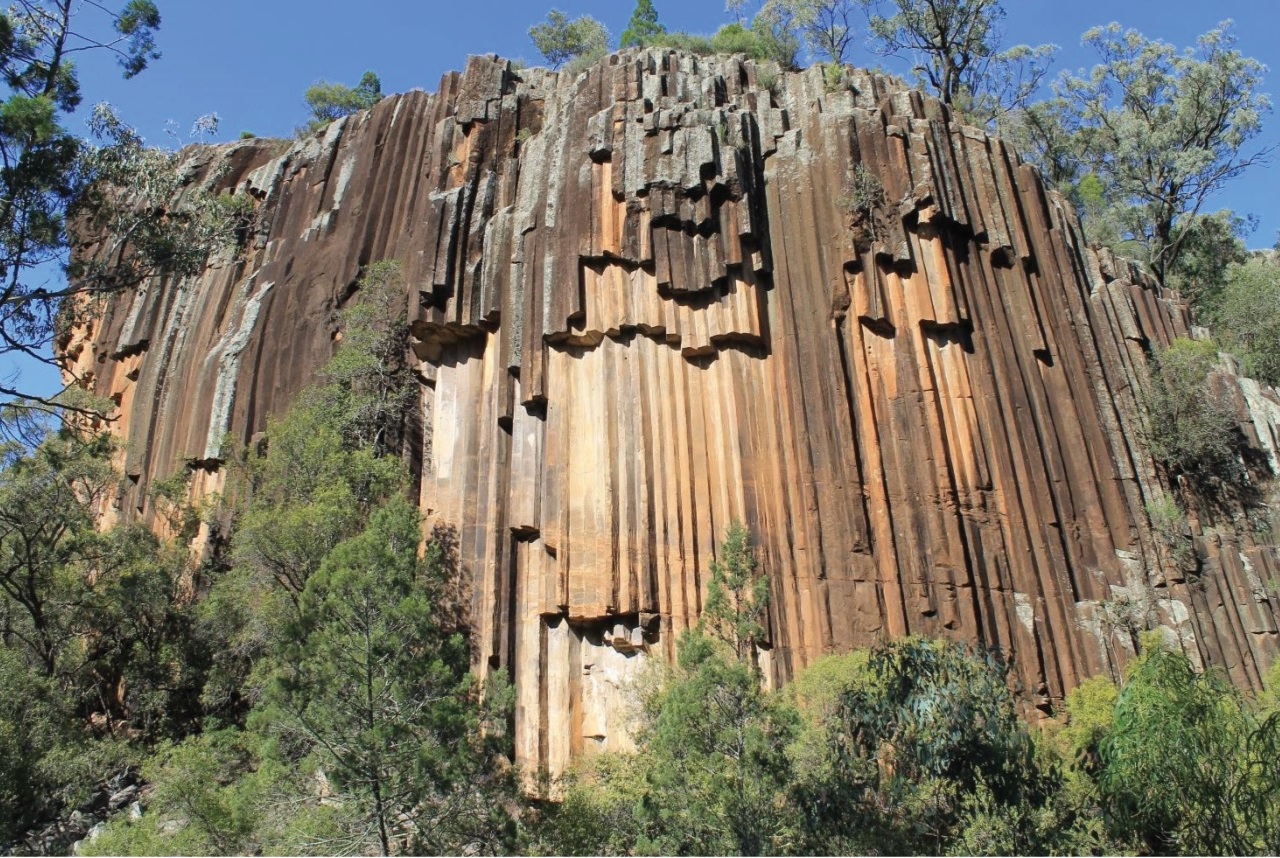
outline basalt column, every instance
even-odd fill
[[[421,386],[420,431],[407,455],[426,524],[452,533],[471,591],[477,670],[506,668],[516,683],[518,762],[557,775],[574,755],[629,746],[629,684],[646,658],[668,654],[699,616],[716,547],[734,519],[747,524],[771,587],[764,675],[779,684],[819,656],[906,634],[946,635],[1001,648],[1016,666],[1029,710],[1049,708],[1084,677],[1119,671],[1142,627],[1158,627],[1202,663],[1224,667],[1239,684],[1257,686],[1276,649],[1275,549],[1238,521],[1192,520],[1196,561],[1179,566],[1152,532],[1144,506],[1167,491],[1145,446],[1139,398],[1151,350],[1190,333],[1185,307],[1125,262],[1085,245],[1072,209],[1001,141],[957,122],[944,106],[880,76],[854,71],[832,92],[819,69],[779,76],[748,60],[629,50],[576,75],[514,68],[495,57],[473,58],[434,92],[401,94],[293,145],[254,141],[189,152],[190,180],[255,198],[256,226],[240,247],[218,253],[201,275],[121,296],[63,344],[70,370],[119,403],[129,479],[117,515],[148,517],[148,485],[187,466],[198,471],[197,491],[217,490],[223,439],[248,442],[310,382],[339,339],[334,316],[369,263],[401,261]],[[1280,446],[1280,398],[1225,365],[1213,380],[1235,400],[1242,432],[1258,455],[1260,488]]]

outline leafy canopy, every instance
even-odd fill
[[[1259,717],[1226,679],[1214,672],[1197,673],[1185,655],[1150,646],[1133,667],[1116,703],[1113,726],[1100,744],[1103,770],[1099,781],[1107,808],[1121,829],[1156,853],[1201,854],[1275,854],[1280,844],[1280,716]]]
[[[704,622],[710,633],[730,646],[738,659],[754,661],[758,645],[764,640],[766,630],[764,625],[769,598],[769,582],[765,575],[757,573],[757,563],[751,546],[749,533],[741,522],[736,521],[730,524],[724,541],[719,548],[717,560],[712,562],[704,613]]]
[[[1221,333],[1225,346],[1241,358],[1248,375],[1273,386],[1280,385],[1280,266],[1272,257],[1257,256],[1231,264],[1224,273],[1221,290],[1205,313]]]
[[[545,21],[530,28],[529,35],[537,49],[555,70],[567,61],[579,58],[593,58],[604,55],[608,51],[609,35],[603,24],[588,15],[570,20],[566,14],[554,9],[549,12]]]
[[[190,218],[203,219],[184,204],[175,208],[164,187],[150,187],[170,165],[162,158],[143,157],[137,135],[125,134],[123,124],[102,121],[103,110],[95,110],[94,144],[68,131],[63,122],[83,101],[74,58],[86,51],[114,53],[126,78],[134,77],[160,56],[154,39],[162,19],[152,0],[128,0],[119,7],[73,0],[22,0],[0,12],[0,221],[0,355],[52,363],[44,349],[73,315],[62,314],[72,296],[91,296],[137,284],[139,277],[181,268],[185,254],[208,252],[210,243],[192,240]],[[81,217],[94,226],[105,226],[119,246],[128,245],[128,263],[109,277],[102,271],[69,271],[70,285],[50,284],[42,265],[69,265],[68,225]],[[0,395],[21,401],[26,408],[51,408],[50,400],[27,396],[17,382],[0,382]],[[203,203],[190,194],[189,202],[198,207]],[[178,236],[167,237],[171,226]]]
[[[855,32],[853,20],[862,0],[767,0],[760,8],[754,28],[767,29],[774,33],[789,33],[800,37],[814,57],[836,65],[843,65]],[[740,13],[747,3],[730,1],[729,8]]]
[[[1252,166],[1265,162],[1274,146],[1251,147],[1271,106],[1268,97],[1259,92],[1265,70],[1259,62],[1243,56],[1236,48],[1228,20],[1199,38],[1196,48],[1180,52],[1170,44],[1112,25],[1087,31],[1083,42],[1096,50],[1102,60],[1085,78],[1066,74],[1055,84],[1056,99],[1038,111],[1043,133],[1066,151],[1054,154],[1056,179],[1095,175],[1118,239],[1135,242],[1162,283],[1174,271],[1196,228],[1197,217],[1207,200]]]
[[[651,0],[638,0],[627,27],[620,36],[619,47],[640,46],[648,44],[653,38],[666,32],[665,28],[659,22],[657,12]]]
[[[339,118],[373,107],[383,98],[380,79],[373,71],[366,71],[354,88],[338,83],[319,81],[305,91],[304,99],[311,116],[306,130],[314,131]]]
[[[1237,441],[1234,418],[1211,384],[1210,374],[1219,362],[1218,346],[1211,340],[1193,340],[1177,339],[1166,349],[1155,354],[1151,379],[1142,396],[1150,420],[1146,439],[1154,457],[1174,474],[1185,474],[1202,487],[1231,478],[1238,470],[1236,459]]]

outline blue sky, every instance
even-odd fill
[[[526,33],[553,5],[572,15],[590,14],[604,22],[616,37],[625,27],[633,6],[632,0],[601,2],[565,0],[547,4],[505,0],[451,0],[444,2],[365,0],[330,5],[289,0],[158,0],[163,20],[158,40],[163,57],[139,77],[124,82],[108,58],[85,55],[80,70],[86,105],[107,100],[154,145],[175,145],[166,128],[170,120],[184,141],[194,117],[215,111],[221,119],[220,140],[232,140],[244,129],[262,136],[289,136],[306,115],[301,93],[313,82],[324,79],[354,84],[367,68],[378,72],[387,93],[417,88],[434,90],[445,71],[461,68],[468,54],[496,53],[534,63],[540,60]],[[1280,4],[1273,0],[1240,0],[1219,4],[1185,0],[1067,0],[1005,0],[1007,44],[1052,42],[1061,48],[1054,72],[1091,66],[1096,58],[1079,44],[1080,35],[1091,27],[1115,21],[1184,48],[1223,18],[1234,18],[1239,50],[1277,70],[1268,74],[1265,91],[1280,95]],[[1261,224],[1250,240],[1251,246],[1271,246],[1280,227],[1280,165],[1253,170],[1210,205],[1257,215]],[[729,20],[721,0],[654,0],[661,20],[668,28],[710,33]],[[857,65],[893,64],[872,55],[860,38],[850,58]],[[1280,141],[1280,114],[1266,119],[1262,143]]]

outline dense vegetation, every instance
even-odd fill
[[[510,694],[500,673],[481,687],[474,679],[448,535],[437,533],[422,552],[419,512],[405,497],[395,442],[408,404],[392,355],[404,345],[405,327],[388,296],[401,288],[396,265],[378,264],[343,315],[344,343],[325,375],[254,449],[238,451],[226,494],[193,511],[179,482],[156,491],[174,538],[164,542],[140,527],[96,531],[92,516],[112,494],[111,442],[64,428],[30,451],[10,446],[0,480],[0,808],[0,837],[7,839],[82,804],[109,775],[128,771],[146,783],[137,812],[120,812],[81,849],[83,854],[343,853],[738,854],[1275,853],[1280,843],[1280,670],[1266,695],[1250,699],[1149,635],[1120,688],[1098,678],[1073,691],[1058,718],[1032,729],[1021,719],[1005,666],[995,654],[915,637],[818,661],[780,691],[766,691],[758,665],[767,597],[745,527],[731,527],[713,570],[704,624],[680,640],[675,663],[653,661],[639,686],[638,754],[591,756],[563,782],[543,785],[558,801],[526,799],[509,761]],[[184,543],[200,526],[227,525],[226,551],[195,569]]]
[[[730,527],[713,568],[703,625],[679,641],[674,663],[653,662],[642,686],[635,755],[598,755],[530,799],[510,761],[511,692],[501,672],[476,680],[450,533],[423,534],[400,459],[414,397],[397,264],[372,264],[341,317],[342,345],[316,385],[251,448],[226,447],[226,489],[192,507],[182,477],[152,490],[164,536],[135,524],[98,529],[119,487],[114,442],[78,418],[56,427],[31,421],[32,410],[61,404],[90,417],[101,403],[28,400],[0,417],[11,439],[0,446],[0,848],[73,813],[104,815],[107,793],[124,797],[84,854],[518,852],[556,854],[1065,853],[1275,853],[1280,850],[1280,670],[1261,696],[1248,697],[1150,634],[1120,685],[1095,678],[1074,691],[1052,721],[1028,727],[999,654],[914,638],[816,662],[782,690],[766,690],[758,666],[767,596],[745,527]],[[1267,109],[1259,65],[1236,52],[1224,25],[1188,53],[1111,27],[1087,34],[1101,61],[1086,76],[1065,75],[1036,103],[1052,50],[1002,44],[996,0],[732,0],[733,20],[709,36],[666,31],[652,0],[640,0],[619,43],[749,55],[785,71],[807,57],[826,65],[834,88],[864,32],[877,59],[912,56],[917,79],[967,120],[1013,136],[1078,208],[1090,239],[1112,242],[1186,297],[1215,339],[1181,340],[1152,356],[1146,440],[1172,491],[1147,507],[1154,528],[1177,563],[1184,562],[1187,499],[1237,502],[1250,464],[1212,378],[1227,350],[1261,381],[1280,383],[1280,268],[1270,254],[1245,252],[1246,218],[1203,210],[1214,192],[1268,153],[1252,147]],[[135,0],[95,22],[69,0],[18,3],[0,16],[0,59],[7,89],[0,120],[0,353],[35,354],[85,301],[160,274],[193,270],[248,214],[232,200],[189,194],[181,209],[114,206],[121,195],[167,202],[178,186],[170,156],[149,149],[108,110],[95,114],[96,143],[74,137],[60,124],[81,99],[67,45],[116,51],[130,77],[156,58],[157,7]],[[134,239],[133,267],[77,271],[76,286],[51,295],[29,277],[36,264],[65,254],[70,217]],[[530,35],[551,65],[592,62],[611,47],[603,24],[553,11]],[[381,83],[371,71],[354,87],[320,82],[306,92],[310,132],[381,99]],[[187,542],[200,532],[214,548],[197,564]]]

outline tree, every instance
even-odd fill
[[[93,525],[96,506],[107,498],[113,475],[108,458],[112,446],[103,435],[87,441],[68,431],[47,439],[32,451],[19,451],[15,444],[3,452],[10,454],[0,474],[0,608],[3,612],[0,644],[21,650],[43,677],[54,680],[59,675],[65,650],[78,634],[76,610],[91,597],[91,583],[85,578],[103,548]]]
[[[1016,711],[1003,663],[991,653],[973,653],[953,641],[906,638],[877,646],[863,663],[854,662],[835,686],[835,700],[818,709],[827,716],[813,727],[826,737],[827,752],[797,769],[796,805],[803,810],[807,836],[818,844],[831,843],[860,852],[874,849],[895,854],[940,853],[949,849],[966,850],[959,841],[974,829],[976,820],[1017,818],[1011,852],[1047,852],[1046,832],[1060,826],[1038,824],[1048,786],[1032,755],[1032,743]]]
[[[1244,263],[1250,258],[1242,237],[1252,230],[1256,219],[1236,216],[1230,209],[1217,212],[1192,216],[1187,220],[1187,237],[1179,254],[1167,273],[1167,285],[1175,289],[1189,302],[1197,320],[1204,324],[1213,324],[1215,310],[1221,299],[1228,269],[1235,264]],[[1099,202],[1105,202],[1100,193]]]
[[[242,484],[232,545],[236,564],[259,579],[273,580],[295,607],[308,580],[334,546],[362,530],[370,513],[401,487],[403,479],[399,460],[406,414],[418,391],[407,364],[408,335],[403,282],[397,262],[384,261],[372,264],[360,279],[358,290],[337,318],[344,334],[338,350],[319,374],[327,382],[304,391],[284,419],[269,421],[265,449],[250,450],[236,468]]]
[[[318,392],[325,401],[324,406],[340,417],[338,428],[349,446],[368,447],[375,457],[401,452],[405,419],[419,392],[409,366],[409,329],[406,310],[406,291],[400,263],[392,259],[369,265],[359,280],[357,294],[338,316],[343,337],[341,347],[322,371],[329,383]]]
[[[1222,288],[1206,314],[1213,323],[1225,346],[1240,357],[1248,374],[1272,386],[1280,386],[1280,265],[1266,256],[1255,256],[1242,263],[1230,264],[1224,275]]]
[[[307,127],[307,131],[314,131],[337,119],[373,107],[383,98],[379,76],[371,71],[366,71],[355,88],[320,80],[305,91],[304,100],[311,114]]]
[[[1150,383],[1142,395],[1148,418],[1147,442],[1153,456],[1174,474],[1185,475],[1201,488],[1209,488],[1225,479],[1230,481],[1239,469],[1236,459],[1237,440],[1235,420],[1211,387],[1208,377],[1219,361],[1217,344],[1208,340],[1177,339],[1166,349],[1156,353]]]
[[[1113,725],[1100,746],[1103,769],[1099,780],[1107,808],[1119,827],[1157,854],[1276,854],[1280,839],[1280,716],[1259,717],[1227,680],[1216,672],[1197,673],[1185,655],[1156,646],[1148,646],[1130,673],[1116,703]]]
[[[1006,12],[997,0],[878,0],[870,20],[870,30],[882,54],[904,57],[915,64],[913,70],[920,82],[929,85],[944,103],[956,106],[972,119],[986,125],[1007,112],[1024,106],[1040,85],[1056,47],[1047,45],[1034,48],[1023,45],[1001,50],[1002,34],[1000,24]]]
[[[794,35],[788,32],[774,29],[765,18],[758,17],[749,28],[735,22],[724,25],[711,37],[711,50],[718,54],[728,54],[743,53],[756,60],[774,61],[784,69],[794,68],[800,45]],[[776,79],[776,75],[763,70],[757,70],[758,79],[763,87],[765,80]]]
[[[1084,39],[1103,59],[1085,78],[1066,75],[1054,86],[1058,97],[1055,109],[1072,139],[1079,175],[1091,173],[1101,181],[1109,211],[1123,239],[1132,240],[1143,249],[1146,261],[1162,284],[1174,270],[1196,227],[1196,218],[1207,200],[1252,166],[1264,162],[1274,147],[1248,148],[1261,129],[1261,117],[1271,109],[1268,98],[1258,92],[1266,68],[1236,51],[1229,21],[1200,37],[1196,49],[1180,53],[1166,42],[1148,40],[1135,30],[1124,31],[1116,24],[1086,32]]]
[[[617,854],[750,855],[781,854],[791,839],[795,809],[787,803],[787,786],[793,777],[785,751],[796,725],[794,709],[779,696],[762,691],[757,673],[719,641],[695,632],[681,639],[676,663],[658,671],[644,687],[636,756],[600,755],[571,781],[562,806],[551,812],[540,833],[549,854],[597,854],[602,840]]]
[[[553,9],[549,13],[545,22],[532,26],[528,32],[537,49],[556,70],[566,61],[582,57],[594,57],[606,53],[608,49],[608,32],[604,25],[589,16],[584,16],[571,20],[562,12]]]
[[[654,37],[666,32],[665,28],[659,23],[657,13],[651,0],[637,0],[637,4],[626,29],[622,33],[619,42],[619,47],[644,46]]]
[[[331,764],[334,787],[360,807],[372,826],[381,855],[399,851],[461,852],[478,842],[495,846],[503,835],[502,827],[490,828],[492,808],[485,790],[500,779],[489,770],[504,718],[489,721],[485,734],[462,621],[445,601],[445,568],[429,550],[426,562],[418,561],[417,548],[421,533],[417,508],[397,497],[376,512],[363,532],[337,546],[306,584],[299,622],[292,628],[272,692],[284,726],[310,741]],[[492,690],[489,700],[504,703],[502,690]]]
[[[854,35],[853,18],[861,0],[767,0],[761,8],[759,17],[775,32],[782,31],[798,33],[814,55],[834,65],[842,65]],[[729,9],[741,10],[742,5],[730,2]]]
[[[739,660],[755,665],[756,648],[765,638],[765,623],[769,593],[767,577],[756,572],[756,561],[745,526],[736,520],[730,524],[725,540],[720,547],[718,560],[712,562],[704,611],[704,621],[713,635],[729,645]]]
[[[60,300],[79,289],[50,287],[36,270],[47,262],[66,262],[68,221],[73,206],[96,176],[84,141],[64,128],[62,123],[83,101],[73,59],[92,49],[116,54],[126,79],[141,73],[159,55],[154,40],[161,15],[152,0],[129,0],[116,12],[99,3],[84,4],[70,0],[20,0],[0,14],[0,72],[5,86],[0,112],[0,355],[50,361],[41,351],[50,339]],[[0,395],[22,397],[24,392],[13,382],[0,382]]]

